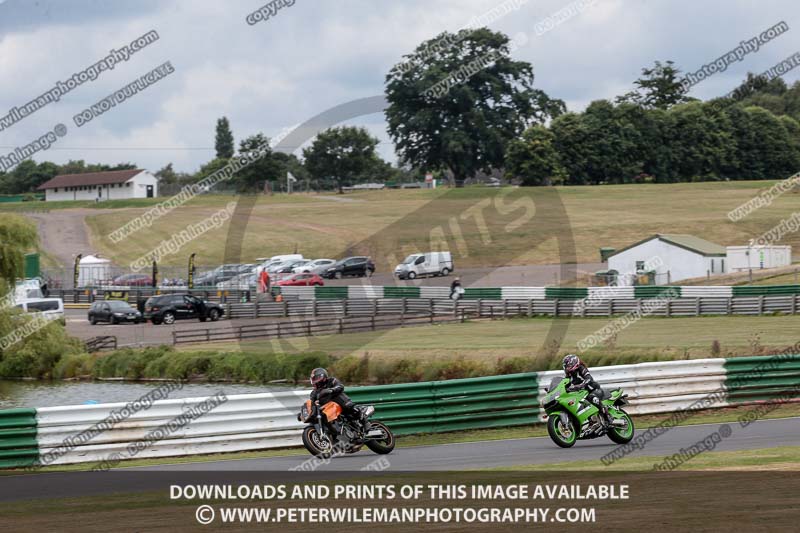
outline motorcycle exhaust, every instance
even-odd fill
[[[625,427],[627,424],[626,420],[622,419],[612,419],[611,424],[612,426],[617,427]]]

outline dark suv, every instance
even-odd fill
[[[322,276],[329,279],[341,279],[342,277],[353,276],[359,277],[370,276],[375,272],[375,264],[369,257],[361,256],[357,256],[340,260],[326,269]]]
[[[97,301],[93,302],[88,312],[88,320],[93,325],[100,321],[108,322],[112,324],[129,321],[137,324],[143,320],[142,315],[139,311],[130,306],[127,302],[120,300]]]
[[[224,310],[220,305],[205,301],[188,294],[171,294],[150,297],[145,303],[144,318],[156,325],[161,324],[173,324],[175,320],[196,318],[203,322],[207,320],[215,321],[224,315]]]

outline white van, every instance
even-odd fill
[[[447,276],[454,270],[451,253],[449,252],[429,252],[423,253],[411,254],[400,264],[395,269],[394,273],[400,279],[414,279],[419,276]]]
[[[45,318],[52,320],[64,319],[64,311],[63,300],[59,298],[31,298],[16,302],[14,306],[28,313],[32,313],[41,312]]]

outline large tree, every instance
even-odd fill
[[[506,155],[505,170],[508,178],[522,178],[522,185],[550,185],[556,183],[560,183],[564,175],[564,171],[560,164],[558,155],[553,145],[554,135],[543,126],[535,125],[524,132],[521,138],[509,143]]]
[[[364,173],[375,165],[378,158],[376,151],[378,139],[370,135],[364,128],[354,127],[340,127],[326,130],[317,135],[310,147],[303,149],[305,165],[312,177],[318,180],[332,180],[341,193],[343,183],[356,181],[359,176],[364,177]]]
[[[633,103],[647,108],[660,109],[667,109],[675,105],[690,101],[686,90],[681,83],[680,70],[674,66],[673,61],[667,61],[663,64],[659,61],[655,61],[653,68],[643,68],[641,77],[634,81],[635,90],[617,98],[617,103]]]
[[[227,117],[223,117],[217,120],[216,128],[215,141],[216,158],[221,159],[228,159],[232,157],[235,149],[234,142],[234,138]]]
[[[457,34],[444,33],[422,44],[400,64],[394,66],[386,77],[386,94],[389,105],[386,111],[389,132],[404,163],[427,170],[448,169],[458,183],[480,171],[502,167],[507,143],[516,138],[528,127],[559,115],[565,111],[564,103],[533,87],[534,77],[533,68],[528,62],[512,60],[510,56],[512,45],[507,35],[482,28],[475,30],[463,30]]]
[[[2,290],[13,286],[15,279],[23,275],[24,254],[34,249],[38,241],[38,237],[35,226],[23,217],[12,214],[5,214],[0,219],[0,280],[6,283],[6,287],[0,288]]]
[[[262,133],[258,133],[240,141],[239,152],[243,154],[251,154],[253,162],[238,171],[233,179],[239,191],[257,193],[263,191],[264,182],[279,179],[281,170],[274,158],[274,154],[269,143],[269,138]]]

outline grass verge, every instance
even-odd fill
[[[800,471],[800,446],[792,446],[761,449],[718,452],[705,452],[695,457],[688,463],[677,468],[684,471],[761,470],[783,470]],[[654,464],[663,461],[664,457],[644,456],[635,457],[627,457],[611,465],[607,466],[598,461],[573,461],[560,463],[523,465],[486,469],[493,471],[579,471],[583,472],[590,471],[606,472],[611,471],[651,471]]]

